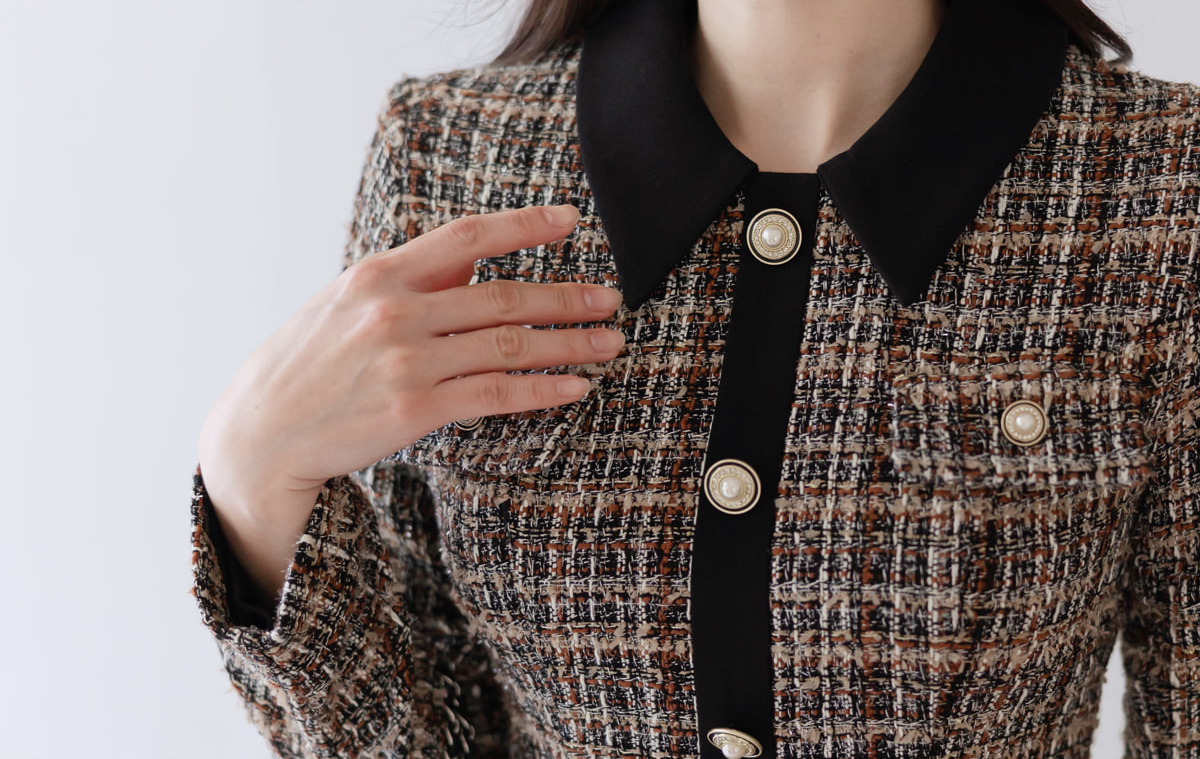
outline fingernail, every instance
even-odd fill
[[[592,332],[590,339],[594,349],[600,351],[609,351],[619,347],[624,344],[624,336],[622,332],[610,329],[597,330]]]
[[[582,377],[566,377],[559,380],[556,384],[558,392],[562,395],[576,397],[584,395],[590,388],[590,382]]]
[[[611,310],[615,309],[620,303],[622,298],[621,294],[617,289],[601,286],[586,289],[584,296],[585,302],[589,308],[598,310],[602,309]]]
[[[579,213],[578,209],[570,205],[558,205],[543,208],[544,216],[548,223],[558,226],[563,226],[576,223],[579,217]]]

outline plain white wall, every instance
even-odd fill
[[[249,726],[191,598],[188,508],[199,428],[210,405],[252,349],[338,272],[359,173],[387,89],[401,77],[485,62],[497,51],[521,5],[514,0],[403,0],[396,2],[12,2],[0,3],[0,337],[5,370],[0,373],[0,479],[5,489],[0,547],[1,754],[6,757],[168,758],[272,756],[267,744]],[[1192,0],[1108,0],[1094,5],[1135,46],[1135,67],[1162,78],[1200,82],[1200,4]],[[1113,657],[1093,756],[1117,759],[1121,751],[1120,661]]]

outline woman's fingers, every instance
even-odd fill
[[[619,291],[604,286],[575,283],[532,283],[507,280],[494,280],[473,285],[446,289],[419,296],[426,299],[428,317],[424,322],[431,335],[457,334],[505,323],[541,325],[599,321],[610,317],[622,301]]]
[[[610,360],[616,356],[624,342],[623,334],[617,330],[603,328],[593,329],[535,329],[509,324],[434,339],[428,367],[436,367],[440,379],[497,371],[514,371],[591,363]]]
[[[558,374],[532,374],[514,375],[501,372],[491,372],[462,377],[442,382],[431,390],[432,405],[441,410],[452,410],[448,415],[444,412],[439,415],[441,424],[473,417],[517,413],[524,411],[547,408],[576,401],[583,397],[590,388],[588,380],[574,375]]]
[[[429,281],[424,284],[429,284],[433,293],[444,289],[465,286],[469,284],[474,274],[474,262],[467,262],[456,270],[450,270],[444,271],[442,277],[434,277]]]
[[[580,215],[574,205],[538,206],[461,217],[418,236],[403,245],[373,257],[387,266],[413,292],[430,292],[445,284],[453,275],[479,259],[511,253],[516,250],[546,243],[563,237],[573,229]]]

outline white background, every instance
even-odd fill
[[[0,357],[0,479],[4,488],[0,544],[0,756],[37,758],[270,757],[271,751],[246,720],[191,596],[188,505],[198,432],[208,409],[249,353],[338,272],[360,170],[387,89],[400,78],[486,62],[498,51],[521,4],[502,0],[402,0],[395,2],[206,2],[0,2]],[[1109,0],[1093,6],[1134,44],[1134,67],[1160,78],[1200,82],[1200,4],[1192,0]],[[1094,757],[1120,758],[1122,676],[1117,654],[1110,664]]]

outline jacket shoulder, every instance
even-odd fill
[[[515,104],[526,111],[536,108],[553,108],[574,98],[574,85],[583,40],[581,34],[577,34],[528,61],[504,64],[490,63],[404,78],[394,84],[387,95],[391,109],[412,119],[440,119],[454,113],[477,112],[482,120],[497,119]]]
[[[390,87],[378,119],[378,130],[367,167],[378,179],[366,193],[382,215],[405,220],[405,240],[460,216],[549,201],[546,186],[568,190],[580,184],[581,167],[575,131],[575,80],[583,39],[579,33],[533,59],[513,64],[491,63],[402,78]],[[557,202],[570,202],[574,198],[557,198]]]
[[[1184,143],[1194,144],[1200,140],[1200,85],[1191,82],[1175,81],[1150,76],[1131,65],[1089,56],[1073,43],[1068,46],[1062,83],[1059,94],[1060,117],[1100,124],[1107,123],[1134,141],[1125,148],[1136,149],[1145,145],[1138,138],[1168,139],[1177,144]]]

